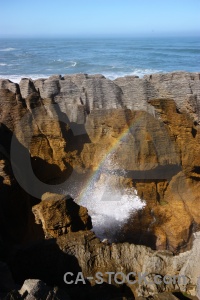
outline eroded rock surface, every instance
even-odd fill
[[[71,231],[87,230],[92,228],[91,218],[89,216],[86,208],[78,205],[69,197],[61,195],[47,193],[42,196],[42,200],[39,204],[35,205],[32,209],[35,216],[36,222],[38,224],[42,224],[43,229],[46,237],[57,237]]]
[[[60,236],[55,240],[48,240],[36,244],[17,252],[10,264],[10,266],[15,278],[19,284],[25,280],[25,275],[29,278],[35,277],[43,280],[48,284],[56,283],[60,288],[68,290],[73,287],[79,288],[85,286],[84,281],[81,282],[80,286],[65,284],[63,277],[66,272],[71,272],[75,276],[68,276],[66,280],[76,280],[78,272],[82,272],[86,284],[89,279],[89,292],[93,288],[101,287],[101,285],[96,285],[95,280],[100,280],[96,276],[96,272],[101,272],[105,283],[109,283],[109,276],[107,272],[113,272],[112,276],[111,285],[120,288],[121,285],[115,282],[114,277],[119,271],[128,276],[129,272],[134,272],[134,276],[129,279],[138,280],[141,275],[146,273],[146,277],[147,282],[143,281],[132,284],[126,281],[124,283],[129,291],[136,297],[146,297],[164,292],[182,292],[195,297],[197,290],[197,281],[199,276],[200,246],[200,241],[199,234],[197,235],[191,250],[175,256],[170,251],[154,251],[148,247],[126,243],[120,244],[108,244],[100,242],[96,237],[93,232],[87,231],[80,231],[78,232],[73,232]],[[173,276],[171,282],[164,282],[163,277],[167,275]],[[156,275],[160,275],[161,283],[154,281]],[[119,273],[116,278],[121,282],[122,279]],[[80,294],[76,299],[82,299]],[[182,276],[178,281],[177,276]],[[50,270],[45,273],[44,270]]]
[[[155,239],[155,249],[160,250],[169,249],[175,253],[190,249],[192,232],[200,230],[200,197],[199,193],[200,183],[200,73],[176,72],[175,73],[150,75],[143,78],[129,77],[119,78],[112,81],[100,75],[79,75],[53,76],[47,79],[22,79],[19,85],[6,80],[0,80],[0,235],[3,241],[10,245],[22,243],[44,237],[40,226],[35,224],[32,207],[36,205],[38,216],[42,212],[45,217],[42,222],[44,228],[49,229],[49,212],[45,215],[51,206],[58,202],[51,202],[45,207],[45,201],[40,202],[44,192],[56,192],[50,184],[59,184],[71,178],[71,184],[75,187],[74,174],[84,177],[87,171],[95,172],[109,154],[110,161],[105,170],[114,179],[118,177],[120,187],[129,185],[135,188],[141,198],[146,200],[146,206],[142,213],[133,214],[122,229],[124,235],[141,233],[140,229],[150,229]],[[53,237],[69,223],[62,215],[64,206],[52,223]],[[33,171],[39,180],[49,185],[41,184],[41,188],[32,178],[24,161],[29,155]],[[11,162],[11,143],[14,139],[14,152],[22,155]],[[17,172],[21,180],[20,185],[13,171]],[[62,224],[57,228],[57,217]],[[78,192],[78,188],[74,187],[74,193]],[[147,256],[151,255],[151,251],[147,250]],[[36,193],[30,194],[30,189]],[[182,256],[186,262],[186,256]]]

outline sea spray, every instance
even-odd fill
[[[87,185],[87,187],[75,200],[78,204],[87,207],[89,213],[92,218],[93,230],[97,236],[101,239],[107,238],[110,242],[115,241],[115,237],[122,227],[128,220],[133,213],[143,209],[146,205],[145,201],[140,199],[135,188],[126,184],[123,177],[115,175],[115,171],[110,171],[110,167],[114,168],[114,163],[116,168],[116,163],[113,162],[111,155],[108,155],[106,159],[100,169],[95,174],[91,179]]]

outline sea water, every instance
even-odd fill
[[[200,72],[200,39],[197,37],[178,38],[117,38],[108,39],[98,38],[84,39],[83,38],[59,39],[54,38],[49,39],[45,38],[35,39],[0,39],[0,78],[7,78],[15,82],[19,82],[22,77],[30,77],[34,79],[44,77],[44,78],[54,74],[62,74],[60,75],[79,73],[98,74],[102,74],[106,77],[112,79],[123,76],[130,75],[136,75],[140,77],[146,74],[161,73],[175,71],[181,71]]]

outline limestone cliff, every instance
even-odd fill
[[[199,210],[200,164],[200,126],[200,73],[191,73],[177,72],[175,73],[150,75],[141,79],[133,76],[121,78],[112,81],[100,75],[86,75],[82,74],[61,76],[56,75],[46,79],[33,80],[29,79],[22,79],[19,85],[6,80],[0,80],[1,161],[0,165],[1,187],[1,235],[5,238],[10,235],[10,240],[25,241],[29,237],[36,237],[41,229],[36,229],[31,209],[33,205],[38,204],[43,193],[48,192],[49,186],[45,186],[40,190],[36,181],[30,180],[29,174],[22,161],[30,154],[33,171],[39,180],[47,184],[59,184],[66,180],[71,178],[71,184],[75,181],[71,174],[84,175],[88,171],[96,171],[109,152],[111,163],[107,165],[107,171],[111,176],[118,176],[122,185],[128,184],[134,186],[142,198],[146,200],[147,205],[142,214],[132,216],[123,230],[126,235],[132,233],[133,237],[151,227],[151,231],[154,238],[157,249],[169,249],[175,252],[185,248],[189,243],[191,232],[197,230],[200,224]],[[13,160],[14,171],[19,175],[21,188],[12,172],[10,161],[10,145],[14,134],[17,159]],[[28,193],[30,188],[38,195]],[[126,177],[123,184],[122,176]]]
[[[120,283],[122,279],[120,272],[126,276],[131,272],[135,272],[129,282],[125,281],[123,286],[125,292],[125,285],[131,293],[129,300],[140,296],[147,297],[164,292],[171,292],[180,291],[188,294],[189,297],[196,295],[197,279],[199,275],[200,243],[199,235],[197,235],[193,246],[191,250],[175,256],[169,251],[154,251],[147,247],[143,246],[125,243],[108,245],[99,241],[91,231],[80,231],[78,232],[71,232],[58,237],[56,240],[47,240],[25,248],[15,254],[9,264],[15,280],[21,285],[26,278],[37,278],[44,281],[50,285],[55,284],[72,294],[72,287],[79,291],[73,299],[84,299],[84,293],[86,293],[86,286],[82,285],[67,285],[63,280],[63,275],[67,272],[73,273],[74,277],[68,276],[67,280],[71,280],[75,281],[78,272],[82,272],[85,279],[88,278],[88,288],[91,293],[92,288],[97,289],[97,294],[88,299],[98,299],[98,286],[100,294],[107,287],[95,283],[98,279],[95,274],[100,271],[105,283],[109,283],[109,277],[107,272],[113,272],[110,282],[110,288],[113,286],[120,288]],[[162,280],[165,275],[170,275],[174,280],[170,282]],[[139,274],[146,274],[145,281],[138,282]],[[156,275],[160,275],[161,282],[153,281]],[[116,273],[117,275],[118,283],[113,280]],[[48,273],[43,271],[48,269]],[[179,280],[177,276],[182,276]],[[108,299],[113,299],[107,295]],[[87,293],[85,297],[89,297]]]
[[[66,196],[47,193],[42,196],[42,200],[39,204],[35,205],[32,209],[35,216],[36,223],[42,224],[46,239],[47,238],[57,237],[66,233],[76,231],[90,229],[92,228],[91,219],[88,215],[87,209],[78,205],[70,198]]]

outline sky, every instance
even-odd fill
[[[32,1],[22,0],[0,0],[0,37],[72,37],[127,36],[135,37],[142,36],[200,36],[200,0],[69,0],[36,0]]]

